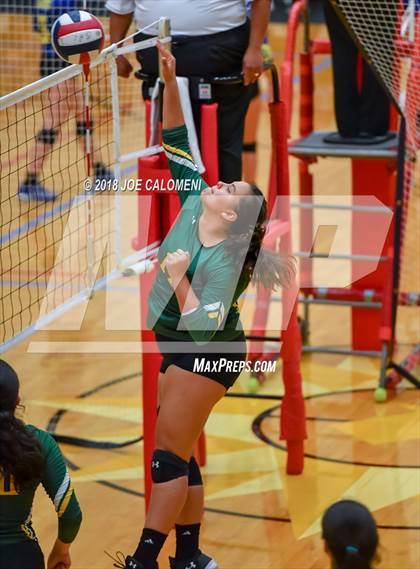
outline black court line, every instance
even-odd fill
[[[247,513],[215,508],[205,507],[205,512],[213,513],[232,516],[266,521],[271,521],[281,523],[291,523],[291,518],[285,518],[274,516],[266,516],[264,515]]]
[[[287,446],[275,441],[266,435],[262,428],[262,424],[265,419],[273,417],[272,413],[280,407],[276,405],[260,413],[254,420],[252,424],[252,429],[255,435],[263,442],[275,448],[277,448],[283,451],[287,451]],[[402,468],[419,469],[418,465],[389,464],[365,462],[359,461],[340,459],[336,459],[326,456],[304,452],[304,457],[340,464],[344,464],[365,466],[383,468]],[[375,390],[368,388],[357,390],[347,390],[311,395],[304,397],[305,401],[311,399],[333,395],[363,392],[371,392]],[[332,421],[336,421],[334,418]]]
[[[267,516],[256,514],[239,512],[230,510],[220,509],[208,507],[204,507],[205,512],[219,514],[228,515],[236,517],[241,517],[249,519],[256,519],[266,521],[270,521],[286,523],[291,523],[291,518],[284,518],[273,516]],[[118,491],[141,498],[145,497],[144,493],[108,481],[100,480],[91,480],[93,482]],[[70,469],[76,471],[80,470],[80,467],[66,458],[66,462]]]
[[[313,416],[306,416],[305,419],[306,421],[310,421],[331,422],[337,422],[346,423],[352,421],[349,419],[344,419],[323,417]],[[280,419],[280,414],[272,414],[267,418],[273,418]]]
[[[139,442],[144,438],[142,436],[120,443],[116,443],[104,441],[96,441],[79,437],[57,434],[55,430],[60,420],[69,411],[66,409],[59,409],[51,418],[48,423],[46,429],[54,438],[59,443],[68,444],[85,448],[106,449],[110,450],[123,448]],[[140,371],[135,373],[130,374],[108,381],[77,396],[78,399],[84,399],[104,389],[118,384],[138,376],[142,375]]]
[[[207,513],[237,517],[248,519],[252,519],[264,521],[271,521],[279,523],[291,523],[291,519],[274,516],[268,516],[222,509],[209,507],[205,507],[204,510]],[[141,498],[144,498],[144,493],[133,490],[108,481],[96,480],[92,480],[93,482],[118,491]],[[416,531],[420,530],[420,526],[404,526],[396,525],[398,526],[376,524],[378,529],[391,530],[414,530]],[[81,469],[67,459],[66,460],[67,463],[72,470],[78,470]]]
[[[204,512],[209,513],[265,521],[272,521],[278,523],[291,523],[291,519],[274,516],[267,516],[263,515],[209,507],[205,507]],[[117,378],[104,383],[81,394],[78,398],[84,398],[94,394],[102,390],[142,374],[139,372]],[[109,481],[92,479],[92,482],[117,491],[123,493],[139,498],[144,498],[144,493],[129,488]],[[420,526],[386,525],[376,524],[378,529],[391,530],[412,530],[416,531],[420,530]],[[51,434],[54,434],[55,429],[61,417],[68,410],[59,410],[53,415],[48,424],[51,429]],[[65,461],[70,470],[75,471],[81,470],[81,468],[66,457],[63,452]],[[262,413],[267,413],[278,408],[278,406],[276,406]],[[267,396],[272,399],[277,398],[277,396]],[[280,450],[286,450],[286,448],[279,446]],[[372,391],[368,389],[360,391]],[[333,394],[342,392],[330,392]],[[313,398],[318,396],[314,394]]]
[[[227,392],[224,397],[231,398],[243,398],[247,399],[266,400],[281,400],[285,397],[282,395],[267,394],[249,393],[243,393]]]

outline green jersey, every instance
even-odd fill
[[[82,516],[61,451],[51,435],[31,425],[25,427],[35,436],[39,443],[45,460],[44,473],[41,482],[47,493],[53,503],[58,516],[58,538],[65,543],[70,543],[76,538],[81,522]],[[36,541],[36,536],[32,526],[31,517],[33,500],[38,484],[17,491],[12,479],[0,477],[0,545],[11,544],[30,539]]]
[[[198,236],[198,221],[202,212],[201,191],[208,186],[198,172],[190,153],[186,126],[162,130],[164,148],[182,207],[177,219],[159,249],[158,258],[160,266],[149,300],[148,326],[157,333],[180,340],[191,341],[204,344],[210,341],[231,341],[242,335],[243,331],[240,321],[237,300],[249,283],[249,279],[239,272],[233,265],[232,259],[225,250],[225,242],[209,247],[203,246]],[[189,252],[191,262],[186,274],[194,292],[200,302],[199,306],[193,310],[181,314],[176,296],[165,271],[166,254],[181,249]]]

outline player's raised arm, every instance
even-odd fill
[[[173,180],[179,180],[178,195],[183,205],[189,195],[199,195],[207,186],[206,182],[202,179],[192,157],[189,144],[187,128],[185,127],[176,76],[176,61],[174,56],[158,42],[157,46],[160,55],[162,76],[165,84],[163,99],[163,126],[162,135],[163,145]]]
[[[174,56],[158,41],[157,46],[160,56],[161,68],[161,72],[165,85],[165,91],[163,105],[163,128],[168,129],[178,127],[183,125],[184,121],[177,82],[176,77],[176,61]]]

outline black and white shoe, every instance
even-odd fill
[[[194,557],[186,560],[178,560],[169,556],[170,565],[170,569],[219,569],[216,561],[198,550],[198,551]]]
[[[144,569],[144,567],[139,561],[132,557],[131,556],[127,556],[125,560],[125,568],[123,569]]]
[[[116,554],[116,557],[114,557],[105,551],[105,552],[114,562],[113,566],[118,569],[144,569],[144,565],[134,558],[130,556],[125,557],[119,550]],[[154,569],[159,569],[157,562]]]

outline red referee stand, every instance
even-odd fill
[[[287,470],[288,474],[300,474],[303,468],[303,442],[306,437],[304,403],[301,386],[300,364],[301,340],[297,317],[297,285],[283,294],[283,326],[281,356],[283,360],[283,377],[285,392],[281,408],[280,437],[286,440],[288,449]],[[141,304],[141,340],[142,344],[144,469],[146,509],[149,503],[152,483],[150,464],[155,442],[154,437],[157,413],[157,384],[161,357],[154,339],[154,333],[146,328],[149,295],[156,275],[155,270],[140,276]],[[179,199],[175,192],[166,192],[162,189],[148,193],[142,184],[138,194],[138,209],[139,229],[137,237],[133,241],[136,250],[151,247],[162,241],[170,229],[180,209]],[[287,136],[285,106],[280,102],[276,68],[272,67],[274,101],[270,105],[273,156],[268,200],[270,209],[275,206],[277,197],[290,195],[287,164]],[[204,177],[210,186],[218,181],[217,140],[217,103],[202,105],[201,155],[206,168]],[[171,178],[164,152],[138,160],[138,179],[143,180],[159,180],[158,188],[165,188],[165,184]],[[265,247],[277,248],[280,240],[280,251],[291,254],[290,212],[283,206],[282,217],[271,221],[264,243]],[[196,453],[200,465],[204,465],[206,459],[204,434],[201,435]],[[146,141],[149,142],[149,131],[151,104],[146,101]],[[254,338],[249,349],[250,354],[262,342]],[[259,332],[265,333],[265,326]]]
[[[309,333],[309,305],[318,303],[351,307],[352,324],[350,349],[305,345],[302,351],[376,356],[381,358],[380,388],[387,384],[386,368],[398,368],[391,360],[396,341],[395,336],[396,313],[398,304],[420,304],[419,293],[399,293],[400,262],[405,228],[404,212],[408,199],[409,178],[413,175],[411,162],[404,160],[404,130],[400,130],[399,141],[396,135],[375,145],[355,145],[333,144],[325,140],[329,133],[314,131],[314,56],[332,53],[329,40],[310,39],[308,4],[307,0],[297,0],[290,9],[285,54],[281,69],[281,86],[287,109],[287,128],[290,134],[293,99],[293,68],[296,52],[297,31],[300,21],[303,20],[303,48],[299,54],[299,139],[289,142],[289,154],[298,159],[300,201],[297,205],[300,218],[300,279],[303,295],[299,300],[304,303],[304,340],[308,345]],[[327,287],[319,288],[314,284],[312,268],[314,258],[323,256],[312,252],[314,241],[313,219],[316,208],[325,206],[314,201],[313,177],[310,168],[319,158],[350,158],[353,204],[339,208],[351,210],[351,254],[346,256],[351,262],[352,283],[350,287],[342,288]],[[419,91],[413,92],[411,85],[415,86],[420,73],[418,64],[411,68],[406,100],[414,107],[420,99]],[[390,228],[385,237],[378,229],[383,221],[384,208],[393,214]],[[390,127],[394,132],[397,128],[397,115],[393,107]],[[400,45],[403,40],[396,38],[396,49],[403,53],[410,48],[405,44]],[[407,136],[412,142],[414,121],[407,121]],[[371,204],[376,197],[381,207],[372,207],[367,200],[373,196]],[[419,382],[405,374],[406,378],[418,387]],[[384,401],[383,395],[375,392],[376,401]],[[417,15],[416,26],[420,31],[420,19]],[[360,81],[362,69],[359,65],[358,76]],[[400,122],[405,127],[404,116]]]

